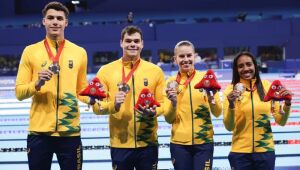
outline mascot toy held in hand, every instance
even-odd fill
[[[205,90],[204,95],[205,97],[206,95],[205,91],[206,92],[209,92],[210,94],[211,99],[212,97],[212,104],[215,104],[215,102],[213,98],[213,91],[214,91],[218,90],[217,91],[221,89],[221,87],[217,81],[216,77],[213,71],[214,70],[209,69],[204,76],[201,81],[197,83],[194,87],[196,89],[200,89],[200,91],[204,91],[201,89],[204,89]]]
[[[92,102],[95,102],[95,100],[99,100],[101,101],[102,99],[107,97],[103,88],[103,86],[100,81],[97,77],[93,78],[92,80],[87,87],[80,92],[79,95],[84,96],[89,96],[91,98]]]
[[[267,102],[271,100],[271,109],[272,113],[274,113],[275,101],[277,101],[281,102],[285,100],[292,100],[292,96],[290,95],[281,96],[280,91],[284,89],[284,87],[279,80],[275,80],[271,85],[265,97],[264,98],[264,102]],[[280,113],[282,114],[284,113],[282,103],[280,103]]]
[[[141,108],[139,107],[152,107],[157,106],[155,107],[160,107],[160,104],[155,100],[153,95],[148,88],[145,88],[140,92],[139,97],[136,104],[135,105],[135,109],[138,110]]]

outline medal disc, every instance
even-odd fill
[[[119,92],[120,91],[124,91],[122,92],[128,93],[130,90],[130,86],[127,84],[120,82],[122,83],[118,83]]]
[[[54,74],[58,74],[60,69],[59,70],[59,65],[56,63],[54,63],[49,66],[49,70],[53,72]]]

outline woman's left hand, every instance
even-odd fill
[[[279,93],[280,93],[280,96],[284,97],[288,95],[292,96],[293,94],[293,93],[285,88],[282,88]],[[286,106],[290,106],[291,104],[291,100],[285,100],[285,104]]]

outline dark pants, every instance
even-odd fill
[[[198,169],[204,170],[208,170],[212,169],[213,159],[213,154],[214,148],[213,143],[194,145],[183,145],[175,144],[171,143],[170,147],[171,155],[172,162],[175,170],[200,170]]]
[[[27,142],[29,170],[50,170],[51,168],[52,158],[54,153],[56,154],[58,161],[61,170],[82,170],[82,145],[80,136],[72,137],[57,137],[42,135],[28,135]]]
[[[111,154],[113,170],[134,170],[134,168],[137,170],[155,170],[157,169],[158,155],[158,147],[156,146],[148,146],[150,147],[136,148],[111,148]]]
[[[274,170],[275,162],[275,153],[273,152],[252,153],[238,153],[230,152],[229,156],[228,157],[230,163],[231,169],[238,170],[254,170],[252,169],[259,170]]]

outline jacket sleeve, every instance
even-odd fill
[[[163,94],[164,98],[164,115],[166,122],[170,123],[171,124],[173,123],[176,117],[176,108],[173,107],[172,103],[167,97],[166,92],[163,92],[164,96]],[[167,86],[168,82],[172,81],[172,78],[169,78],[166,82],[166,84]],[[166,85],[165,88],[167,88]]]
[[[23,100],[32,97],[37,91],[35,88],[35,82],[31,79],[33,79],[33,71],[29,56],[30,52],[27,46],[24,50],[22,55],[21,58],[18,71],[16,81],[15,92],[16,98],[19,100]]]
[[[160,103],[160,107],[157,107],[156,110],[157,115],[156,113],[156,115],[157,117],[163,114],[164,110],[164,100],[163,96],[165,83],[164,75],[163,71],[159,68],[159,71],[157,75],[153,75],[158,77],[157,79],[155,93],[154,95],[156,100]]]
[[[284,126],[286,123],[290,114],[291,106],[287,106],[283,104],[283,107],[282,105],[281,107],[279,102],[275,102],[275,107],[273,116],[275,120],[276,123],[282,126]],[[283,113],[280,112],[284,111],[283,112]]]
[[[87,79],[87,54],[85,50],[83,48],[82,51],[83,49],[82,54],[82,58],[80,59],[82,59],[79,71],[78,72],[77,82],[76,91],[77,96],[79,100],[87,104],[88,104],[90,100],[89,97],[85,96],[82,96],[78,95],[81,90],[85,88],[88,84]]]
[[[210,104],[210,108],[211,112],[215,117],[219,117],[221,115],[222,109],[222,104],[220,99],[219,92],[216,92],[213,97],[214,97],[215,103],[216,104]]]
[[[114,104],[114,100],[109,97],[109,87],[108,82],[106,76],[109,73],[106,73],[104,67],[106,66],[102,67],[101,67],[96,76],[97,76],[103,85],[104,88],[107,93],[107,97],[102,101],[98,102],[93,105],[93,112],[98,115],[102,115],[113,114],[117,112],[115,109]]]
[[[227,99],[227,95],[231,92],[233,88],[232,85],[228,85],[224,91],[223,96],[223,122],[225,127],[228,131],[232,131],[234,129],[235,125],[235,120],[234,122],[235,118],[234,115],[235,111],[235,107],[234,109],[229,108],[229,101]]]

